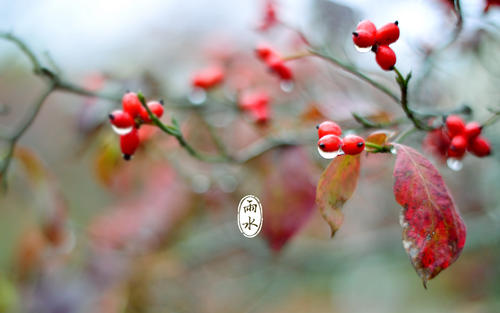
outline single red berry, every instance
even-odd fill
[[[201,70],[197,72],[193,75],[191,83],[192,83],[193,87],[196,87],[204,89],[208,89],[214,87],[223,81],[224,77],[224,73],[223,69],[218,66],[213,66]]]
[[[163,106],[162,101],[151,101],[146,104],[151,111],[157,118],[161,118],[163,114],[164,110]],[[152,122],[146,109],[142,106],[141,109],[141,113],[140,115],[142,120],[146,123],[150,123]]]
[[[262,91],[254,91],[252,92],[246,92],[242,93],[240,97],[238,102],[239,106],[242,110],[250,110],[257,107],[267,106],[269,102],[270,101],[269,96],[266,92]]]
[[[132,156],[135,152],[139,145],[140,141],[138,131],[136,128],[133,128],[132,131],[124,135],[120,136],[120,147],[123,154],[123,158],[126,160],[130,160]]]
[[[393,50],[389,47],[384,45],[381,45],[377,47],[376,54],[376,61],[380,67],[384,70],[388,71],[393,69],[395,64],[396,64],[396,56]]]
[[[360,153],[364,150],[365,144],[365,142],[363,138],[359,136],[355,135],[348,135],[343,138],[342,150],[343,150],[345,154],[350,155],[356,155]]]
[[[132,92],[128,92],[126,93],[125,93],[122,99],[122,106],[124,111],[128,113],[134,118],[140,115],[142,105],[136,93]]]
[[[491,154],[491,146],[490,142],[484,137],[482,136],[478,136],[472,140],[469,144],[468,148],[470,152],[479,157],[483,157],[487,156]]]
[[[109,114],[110,123],[115,126],[119,128],[128,128],[134,126],[134,120],[130,114],[124,111],[120,110],[116,110]]]
[[[447,126],[449,136],[452,137],[463,133],[465,129],[465,124],[463,120],[460,116],[456,115],[449,115],[446,120],[446,128]]]
[[[257,56],[260,60],[266,61],[270,56],[280,57],[278,52],[274,50],[271,46],[270,46],[266,44],[262,43],[256,46],[255,52]]]
[[[333,152],[337,151],[341,148],[342,144],[342,142],[341,138],[335,135],[329,134],[324,136],[323,136],[319,139],[318,143],[318,147],[323,151],[326,152]]]
[[[257,106],[250,109],[250,112],[255,120],[256,123],[263,124],[267,123],[270,118],[269,107],[268,105],[259,105],[261,106]]]
[[[266,59],[266,62],[271,70],[275,73],[283,80],[290,80],[294,77],[291,70],[280,57],[270,57]]]
[[[363,20],[357,25],[356,29],[357,31],[360,30],[366,31],[374,35],[376,35],[376,28],[375,24],[368,20]]]
[[[332,121],[326,121],[319,124],[316,127],[318,131],[318,137],[321,138],[326,135],[333,135],[340,136],[342,133],[341,127],[336,123]]]
[[[355,45],[361,48],[365,48],[373,46],[375,43],[375,36],[374,34],[364,30],[356,30],[356,31],[352,33],[352,38]]]
[[[451,141],[450,146],[448,151],[453,151],[453,154],[461,156],[463,156],[466,150],[467,146],[467,138],[463,135],[458,135],[454,137],[453,137]]]
[[[468,140],[472,140],[481,134],[482,128],[482,127],[479,123],[475,122],[470,122],[466,124],[465,129],[465,136],[466,136]]]
[[[400,33],[399,27],[398,26],[398,22],[396,21],[397,22],[387,24],[378,29],[376,33],[375,42],[379,45],[388,45],[393,43],[398,40]]]

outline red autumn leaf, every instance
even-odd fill
[[[466,227],[441,176],[435,167],[424,157],[412,148],[397,144],[397,158],[394,171],[395,182],[393,188],[396,200],[403,208],[400,219],[403,229],[403,245],[414,267],[426,286],[427,281],[433,278],[457,259],[464,246],[466,237]]]
[[[314,209],[314,185],[311,175],[310,160],[302,148],[286,148],[276,151],[269,155],[272,160],[272,169],[266,178],[264,196],[262,200],[264,213],[263,224],[263,234],[272,249],[278,251],[302,228],[309,219]]]
[[[331,231],[332,238],[343,222],[344,217],[341,209],[344,204],[352,195],[356,187],[360,169],[360,155],[350,156],[352,155],[344,155],[334,158],[322,174],[318,183],[316,193],[316,202],[323,217],[330,226]]]

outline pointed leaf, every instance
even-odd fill
[[[353,156],[349,155],[344,155],[334,158],[322,174],[317,186],[316,197],[316,202],[323,217],[330,226],[331,230],[331,236],[333,237],[342,224],[344,218],[341,209],[344,204],[352,195],[356,187],[360,169],[360,155]]]
[[[394,171],[394,192],[396,200],[403,208],[400,219],[403,230],[403,245],[414,267],[426,287],[426,282],[440,273],[457,259],[465,243],[466,233],[466,227],[440,174],[431,162],[412,148],[397,144],[397,158]]]

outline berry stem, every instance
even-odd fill
[[[365,147],[367,147],[372,149],[374,149],[367,152],[374,153],[389,153],[391,150],[392,146],[383,145],[379,145],[371,142],[366,141],[368,142],[365,142]]]
[[[491,125],[495,123],[500,117],[500,111],[493,111],[493,114],[489,119],[482,123],[481,127],[483,128]]]

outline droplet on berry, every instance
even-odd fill
[[[205,90],[201,88],[193,88],[189,94],[188,97],[188,99],[192,104],[199,105],[203,104],[206,101],[207,95]]]
[[[318,152],[322,158],[323,157],[325,159],[333,159],[338,156],[344,154],[344,152],[340,149],[336,151],[330,152],[326,152],[320,149],[322,148],[318,147]]]
[[[371,51],[372,47],[371,46],[369,47],[363,48],[356,45],[354,45],[357,51],[363,53],[365,53]]]
[[[111,125],[112,128],[115,133],[119,135],[125,135],[129,133],[133,130],[134,127],[133,126],[125,128],[121,128],[114,126],[116,125]]]
[[[459,171],[463,168],[463,164],[461,160],[454,158],[448,158],[447,161],[447,165],[451,170],[455,171]]]
[[[398,154],[397,153],[397,150],[395,146],[392,146],[391,150],[390,148],[390,153],[394,155]]]
[[[288,93],[294,90],[294,84],[293,80],[281,80],[280,85],[281,90]]]

